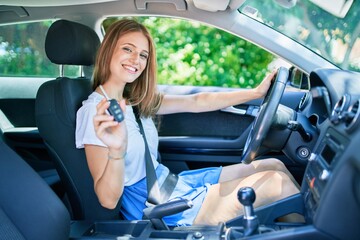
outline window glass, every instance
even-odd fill
[[[165,84],[176,85],[209,86],[234,87],[251,88],[257,86],[268,71],[268,66],[276,59],[273,55],[249,42],[222,30],[193,21],[160,17],[133,17],[145,25],[149,30],[154,39],[157,51],[158,71],[158,84]],[[105,33],[109,25],[120,18],[108,18],[103,23]]]
[[[55,77],[59,76],[59,66],[50,62],[50,61],[47,57],[44,49],[46,33],[53,21],[48,21],[36,22],[7,25],[0,26],[0,76],[5,77],[9,76],[24,77]],[[78,76],[78,66],[66,66],[65,71],[66,76],[72,77],[73,76]]]
[[[343,69],[360,72],[360,32],[359,17],[360,1],[334,0],[289,1],[257,0],[248,1],[239,8],[239,11],[286,35],[305,46],[329,61]]]

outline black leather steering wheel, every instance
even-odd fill
[[[272,120],[276,113],[280,101],[285,89],[287,80],[288,80],[289,70],[283,67],[280,67],[277,72],[276,77],[269,89],[260,107],[258,114],[253,122],[242,153],[241,161],[246,164],[250,163],[255,159],[263,141],[268,133],[272,124]]]

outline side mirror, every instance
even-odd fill
[[[299,69],[294,67],[291,67],[289,73],[290,74],[289,77],[290,81],[289,82],[290,86],[303,90],[309,90],[310,88],[310,83],[309,76],[305,73]]]

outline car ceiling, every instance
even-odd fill
[[[235,12],[245,0],[226,0],[222,1],[214,0],[73,0],[61,0],[49,1],[43,0],[39,1],[35,0],[2,0],[0,3],[0,23],[6,23],[28,21],[33,21],[45,19],[57,19],[61,18],[76,21],[87,25],[91,25],[93,19],[106,16],[127,14],[144,15],[170,16],[193,19],[203,22],[203,19],[209,19],[208,15],[216,13],[213,17],[217,18],[214,22],[218,26],[231,26],[232,22],[230,18],[219,21],[219,19],[223,19],[230,12]],[[223,15],[219,18],[216,14]],[[211,25],[211,17],[210,22],[204,21]]]
[[[59,6],[63,6],[82,5],[98,3],[111,2],[116,2],[122,0],[54,0],[50,1],[46,0],[4,0],[0,2],[3,5],[7,5],[27,7],[38,7]],[[194,5],[198,8],[204,10],[213,12],[218,11],[223,11],[227,9],[228,6],[231,9],[236,9],[247,0],[224,0],[220,1],[216,0],[193,0]],[[153,2],[182,2],[174,0],[172,1],[162,0],[142,0],[137,2],[142,2],[145,4]]]
[[[1,3],[3,5],[21,6],[25,7],[26,6],[30,7],[41,6],[61,6],[78,5],[107,2],[114,1],[118,1],[116,0],[50,0],[52,1],[46,0],[2,0]]]

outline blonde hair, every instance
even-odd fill
[[[156,77],[157,73],[156,66],[157,68],[155,46],[151,36],[146,27],[134,20],[128,19],[122,19],[112,24],[107,31],[104,39],[98,51],[95,63],[93,77],[93,88],[94,90],[100,85],[106,82],[110,76],[110,64],[113,52],[115,51],[116,45],[119,38],[124,35],[131,32],[142,32],[149,42],[149,55],[147,64],[144,70],[137,80],[131,83],[126,84],[123,95],[131,105],[138,106],[140,115],[147,117],[155,115],[161,105],[162,95],[157,90],[157,86]]]

